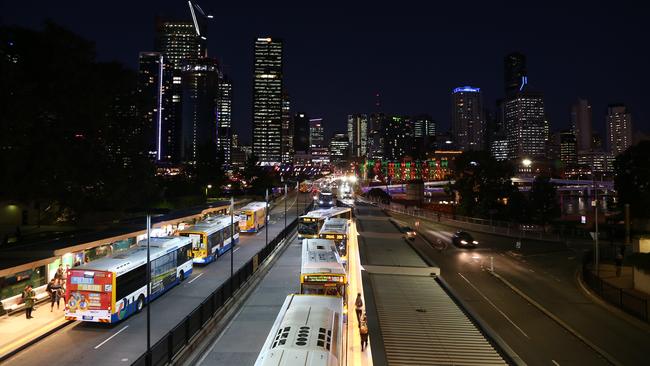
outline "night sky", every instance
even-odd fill
[[[347,113],[374,112],[375,93],[380,92],[383,112],[406,114],[430,113],[444,130],[449,126],[451,89],[465,84],[483,88],[485,105],[494,110],[495,100],[503,95],[503,56],[512,50],[527,54],[529,83],[536,90],[544,92],[547,112],[553,129],[568,127],[570,105],[579,96],[590,99],[593,107],[595,129],[604,134],[604,116],[608,103],[625,103],[631,108],[635,128],[650,131],[650,33],[647,27],[648,9],[634,3],[610,2],[607,6],[589,2],[564,1],[550,6],[548,2],[537,2],[538,6],[525,5],[523,1],[462,1],[455,5],[431,1],[426,5],[407,1],[391,2],[394,6],[364,4],[335,6],[333,2],[319,2],[328,5],[277,5],[279,1],[254,2],[242,1],[220,2],[200,1],[199,6],[216,17],[209,25],[209,55],[219,59],[234,82],[234,124],[243,141],[250,140],[252,85],[253,40],[258,36],[282,37],[285,41],[285,87],[292,97],[292,112],[303,111],[314,117],[324,117],[327,135],[345,128]],[[0,22],[38,28],[47,17],[96,42],[99,60],[117,60],[136,70],[138,52],[153,50],[155,15],[187,16],[189,12],[186,1],[3,1],[0,10]]]

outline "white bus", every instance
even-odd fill
[[[252,202],[240,209],[239,222],[241,232],[258,232],[261,227],[264,227],[265,223],[266,202]]]
[[[213,261],[219,256],[230,250],[233,240],[236,245],[239,240],[239,234],[240,230],[238,222],[229,216],[223,215],[217,215],[209,218],[179,232],[179,235],[189,237],[192,242],[192,252],[193,262],[199,264],[207,264]],[[231,228],[231,220],[234,226]],[[232,234],[231,229],[235,229]]]
[[[146,263],[147,257],[146,240],[140,242],[138,247],[119,254],[99,259],[90,263],[68,270],[66,282],[65,307],[65,319],[106,323],[119,322],[135,312],[139,312],[148,303],[192,274],[191,241],[189,237],[155,237],[150,239],[151,280],[150,287],[150,297],[146,298]]]
[[[344,352],[342,343],[343,321],[343,306],[341,298],[326,296],[302,295],[292,294],[287,296],[283,305],[255,362],[255,366],[343,366]]]
[[[350,208],[346,207],[332,207],[332,208],[312,210],[305,215],[299,217],[298,232],[298,238],[318,238],[321,229],[325,221],[330,218],[344,218],[350,220],[352,217]]]
[[[342,218],[329,218],[324,223],[319,233],[319,238],[322,239],[332,240],[336,243],[338,251],[344,262],[347,262],[347,246],[349,227],[349,220]]]
[[[338,253],[335,242],[331,240],[319,239],[303,239],[302,244],[302,259],[300,280],[301,286],[301,294],[306,294],[336,296],[346,299],[347,276],[344,264]]]

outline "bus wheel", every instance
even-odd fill
[[[185,279],[185,274],[183,270],[181,270],[179,276],[180,281],[183,282]]]
[[[142,295],[141,294],[137,301],[136,306],[136,312],[138,313],[143,309],[144,305],[144,296]]]

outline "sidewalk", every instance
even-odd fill
[[[42,302],[38,304],[32,314],[33,319],[26,319],[24,310],[12,315],[0,317],[0,363],[7,356],[15,351],[20,349],[46,334],[59,328],[70,322],[64,318],[64,305],[62,299],[61,308],[57,310],[55,305],[53,312],[50,312],[50,302]]]

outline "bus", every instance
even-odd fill
[[[320,207],[332,207],[336,206],[336,196],[330,191],[321,191],[318,195],[315,203]]]
[[[345,263],[347,260],[347,246],[349,227],[349,220],[342,218],[329,218],[324,223],[319,232],[319,238],[322,239],[333,240],[336,244],[339,255],[340,255]]]
[[[313,210],[304,215],[299,217],[298,232],[298,238],[318,238],[319,233],[325,221],[329,218],[344,218],[350,220],[352,213],[351,208],[347,207],[334,207],[326,209],[319,209]]]
[[[347,275],[342,261],[337,251],[335,241],[322,239],[303,239],[302,244],[302,259],[300,281],[300,294],[336,296],[346,298]]]
[[[145,305],[190,276],[192,272],[191,243],[190,237],[150,237],[150,252],[151,270],[150,297],[146,296],[147,249],[145,240],[141,241],[137,247],[115,255],[103,258],[67,271],[65,301],[65,318],[69,320],[105,323],[116,323],[136,312],[140,312]]]
[[[343,304],[341,298],[326,296],[290,294],[286,298],[261,350],[254,366],[344,366],[343,330],[344,326]]]
[[[239,221],[239,225],[241,232],[258,232],[261,227],[264,227],[265,223],[266,202],[252,202],[240,209]]]
[[[192,242],[192,254],[193,262],[197,264],[208,264],[214,261],[219,256],[228,251],[232,246],[237,244],[239,240],[239,224],[235,222],[233,226],[234,232],[231,233],[231,224],[232,217],[224,215],[217,215],[209,218],[179,232],[179,236],[189,237]],[[231,241],[231,234],[232,238],[233,244]]]

